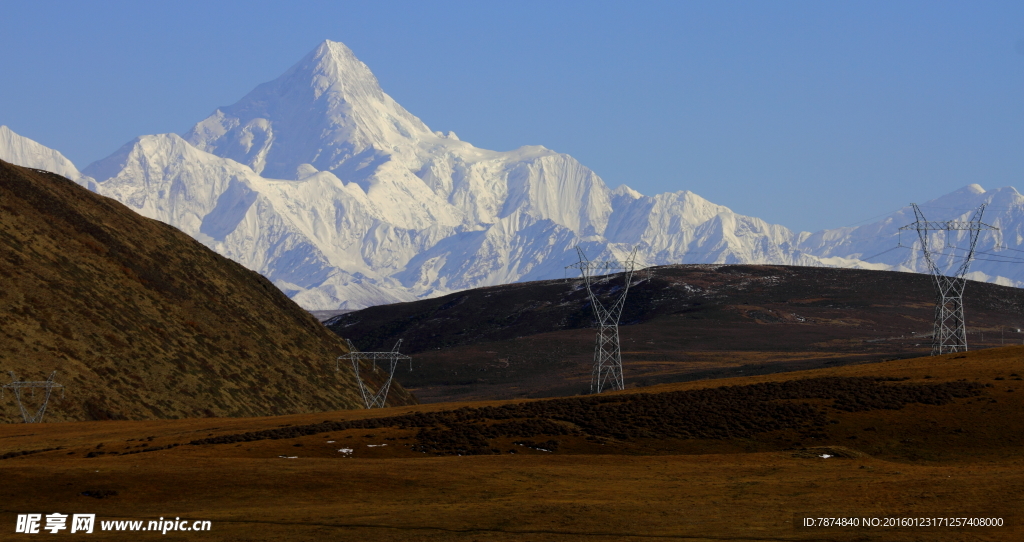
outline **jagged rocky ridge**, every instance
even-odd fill
[[[914,220],[908,209],[863,227],[799,233],[736,213],[688,191],[645,196],[624,185],[611,190],[599,176],[569,156],[535,145],[501,153],[477,148],[449,133],[434,132],[385,94],[368,68],[344,44],[326,41],[277,79],[259,86],[234,105],[222,107],[183,136],[165,134],[140,137],[80,173],[57,152],[25,152],[36,143],[0,131],[0,157],[33,167],[62,169],[60,173],[145,215],[173,225],[224,255],[264,275],[306,309],[351,309],[436,295],[473,287],[559,277],[576,258],[574,247],[581,244],[592,258],[623,257],[636,245],[642,264],[701,263],[751,263],[837,266],[926,272],[917,252],[903,248],[875,256],[897,245],[897,228]],[[946,219],[963,216],[982,202],[993,204],[987,222],[1003,229],[983,234],[979,247],[988,253],[1020,248],[1024,199],[1012,187],[990,191],[973,184],[929,203]],[[972,278],[1010,284],[1024,282],[1024,271],[1003,254],[977,261]],[[955,266],[955,251],[940,260],[942,267]],[[946,242],[936,233],[934,243]]]

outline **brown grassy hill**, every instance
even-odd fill
[[[929,353],[935,296],[930,276],[921,274],[808,267],[745,265],[679,265],[653,268],[652,279],[630,288],[620,325],[626,386],[766,373],[918,356]],[[594,344],[594,320],[586,290],[579,282],[558,280],[521,283],[470,290],[434,299],[364,309],[332,318],[326,324],[364,350],[387,347],[403,337],[403,351],[414,355],[416,369],[396,376],[424,402],[574,395],[588,391]],[[1024,290],[970,281],[964,296],[971,349],[1022,343]],[[619,274],[597,287],[605,300],[623,285]]]
[[[13,523],[15,513],[87,509],[101,519],[151,520],[170,515],[212,521],[213,529],[201,535],[204,540],[435,540],[439,541],[702,540],[884,541],[961,540],[1017,541],[1024,535],[1021,501],[1024,497],[1024,346],[778,374],[660,385],[595,396],[536,400],[418,405],[380,410],[309,414],[267,418],[47,424],[29,430],[0,425],[0,522]],[[1002,527],[860,527],[796,528],[794,521],[805,517],[880,518],[1004,518]],[[97,540],[135,540],[137,533],[96,533]]]
[[[138,419],[210,416],[253,416],[357,408],[361,405],[350,368],[335,374],[334,359],[347,350],[340,341],[263,277],[218,255],[171,226],[139,216],[124,205],[92,193],[55,174],[22,168],[0,161],[0,366],[5,384],[12,369],[23,380],[42,380],[54,369],[65,388],[65,397],[53,396],[45,420]],[[22,421],[10,391],[1,402],[0,422]],[[391,394],[393,404],[407,404],[416,400],[398,386]]]

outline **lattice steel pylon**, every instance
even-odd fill
[[[338,357],[336,361],[336,371],[340,371],[340,361],[346,359],[351,362],[364,404],[367,409],[384,407],[389,390],[398,362],[402,360],[409,360],[411,369],[411,357],[398,352],[403,339],[398,340],[391,352],[358,352],[351,341],[346,339],[349,349],[349,353]],[[371,360],[373,364],[373,371],[377,372],[377,360],[385,360],[389,363],[387,377],[383,385],[376,392],[368,387],[361,377],[359,364],[360,360]]]
[[[11,376],[12,380],[11,384],[7,384],[0,387],[0,396],[2,396],[3,390],[11,389],[14,394],[25,423],[40,423],[45,413],[51,393],[54,388],[61,388],[63,398],[63,386],[54,381],[57,372],[55,369],[50,375],[46,381],[18,381],[16,374],[12,371],[8,372]],[[44,389],[44,397],[42,402],[34,414],[31,414],[24,404],[22,397],[22,390],[27,388],[31,389],[34,397],[34,390],[38,388]]]
[[[624,389],[618,324],[635,268],[637,250],[635,247],[624,263],[614,260],[593,262],[587,259],[582,249],[576,246],[580,262],[565,267],[579,269],[586,285],[598,326],[591,383],[591,393],[601,393],[607,385],[613,389],[619,390]],[[620,292],[616,292],[616,296],[610,306],[605,306],[598,298],[592,287],[593,271],[607,271],[622,269],[625,282],[624,286]]]
[[[912,203],[916,221],[911,224],[901,227],[900,231],[913,229],[917,231],[921,244],[924,258],[933,277],[937,292],[937,300],[933,336],[932,355],[940,355],[945,353],[967,351],[966,328],[963,309],[963,294],[967,280],[965,276],[969,269],[980,232],[984,230],[997,230],[998,228],[982,223],[981,220],[986,204],[982,204],[972,215],[968,222],[954,220],[938,222],[927,220],[917,205]],[[969,247],[963,259],[952,275],[947,275],[942,272],[933,257],[934,251],[929,246],[928,231],[945,231],[945,247],[957,248],[950,243],[951,231],[968,231]]]

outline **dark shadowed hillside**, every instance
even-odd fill
[[[171,226],[139,216],[124,205],[92,193],[55,174],[22,168],[0,161],[0,360],[1,382],[9,383],[8,371],[15,371],[22,380],[39,380],[58,369],[58,381],[66,386],[65,397],[53,397],[45,420],[178,418],[204,416],[263,416],[361,407],[351,370],[334,372],[334,359],[346,351],[343,343],[260,275],[218,255]],[[10,391],[1,402],[0,421],[22,421]],[[391,403],[402,404],[416,402],[403,388],[392,387]]]
[[[654,268],[649,282],[639,273],[627,297],[620,328],[625,380],[629,386],[765,373],[866,362],[928,354],[935,300],[931,277],[921,274],[805,267],[741,265],[680,265]],[[541,281],[469,290],[434,299],[364,309],[330,319],[327,326],[366,350],[389,347],[401,337],[404,351],[415,356],[415,371],[398,374],[400,381],[425,401],[574,395],[588,390],[594,343],[594,320],[587,293],[579,281]],[[1017,329],[1024,327],[1024,290],[970,281],[965,294],[969,344],[974,348],[1021,344],[1024,337]],[[621,275],[613,275],[597,286],[605,300],[622,287]]]

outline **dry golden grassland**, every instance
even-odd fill
[[[162,536],[185,540],[490,540],[1023,540],[1024,445],[1024,346],[792,373],[663,385],[599,396],[547,400],[435,404],[370,411],[352,411],[273,417],[0,425],[0,531],[7,540],[28,537],[12,534],[17,513],[96,513],[99,519],[176,517],[213,521],[210,533],[94,533],[94,540],[144,540]],[[801,517],[1003,517],[1005,526],[984,528],[795,528]],[[733,414],[738,407],[754,409],[754,415]],[[614,414],[626,423],[599,420]]]

